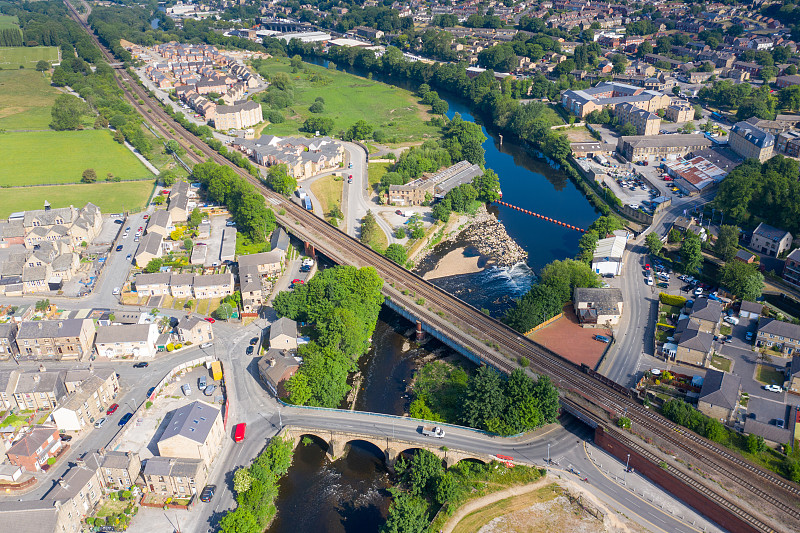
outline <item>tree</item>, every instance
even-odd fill
[[[427,514],[428,506],[424,500],[417,496],[394,489],[390,489],[393,495],[392,503],[389,510],[389,514],[386,521],[379,531],[382,533],[422,533],[427,530],[429,520]]]
[[[368,139],[372,136],[373,127],[364,120],[359,120],[349,128],[345,136],[347,140],[361,140]]]
[[[634,136],[637,134],[637,130],[635,126],[629,122],[624,124],[618,129],[620,136]]]
[[[324,112],[324,105],[322,102],[314,101],[309,108],[309,112],[318,114]]]
[[[482,175],[477,177],[473,180],[472,185],[476,190],[478,194],[477,199],[485,203],[492,203],[500,199],[501,190],[499,177],[492,169],[486,169]]]
[[[175,139],[170,139],[166,145],[166,149],[168,153],[173,154],[180,156],[185,154],[185,150]]]
[[[640,44],[637,50],[637,58],[643,58],[647,54],[653,54],[653,48],[652,44],[648,41],[644,41],[644,42]]]
[[[222,303],[212,314],[214,318],[221,320],[228,320],[233,315],[234,309],[229,303]]]
[[[361,243],[369,244],[377,238],[378,232],[382,231],[378,225],[374,215],[369,209],[362,220],[360,237]]]
[[[487,422],[496,417],[504,411],[506,406],[506,400],[501,385],[501,375],[493,369],[487,366],[483,366],[470,378],[463,404],[462,418],[469,426],[483,429],[487,429]]]
[[[43,300],[38,300],[35,304],[35,310],[38,311],[42,312],[46,311],[49,307],[50,303],[49,299],[41,299]]]
[[[153,273],[158,272],[161,268],[163,264],[163,260],[160,258],[152,258],[147,264],[144,270],[147,273]]]
[[[48,70],[52,67],[51,66],[49,62],[45,60],[39,60],[34,68],[38,71],[43,72]]]
[[[714,249],[726,263],[727,262],[731,261],[735,256],[738,250],[739,227],[732,225],[722,225],[719,230],[719,232]]]
[[[191,250],[193,247],[193,242],[190,238],[186,238],[183,242],[184,249],[188,250],[186,251],[191,251]]]
[[[82,174],[82,179],[80,180],[84,183],[93,183],[97,181],[97,176],[96,172],[93,168],[89,168],[84,170]]]
[[[387,247],[384,255],[391,260],[401,265],[405,264],[407,257],[406,250],[401,244],[393,243]]]
[[[204,217],[203,213],[196,206],[192,211],[188,220],[187,225],[191,228],[197,228],[202,221]]]
[[[82,129],[82,120],[83,116],[89,113],[88,107],[84,101],[74,95],[68,94],[61,94],[56,99],[51,110],[51,122],[50,127],[56,131],[75,130]]]
[[[668,242],[671,243],[676,243],[681,241],[682,239],[682,234],[679,230],[675,228],[671,228],[669,232],[668,233]]]
[[[766,450],[766,444],[763,437],[750,434],[747,438],[746,444],[748,451],[752,454],[759,453]]]
[[[299,55],[294,55],[290,60],[290,66],[294,69],[298,69],[302,68],[302,57]]]
[[[703,261],[701,249],[701,242],[698,236],[691,232],[687,232],[684,240],[681,246],[680,252],[681,258],[685,272],[693,274],[699,271]]]
[[[659,236],[656,233],[652,232],[647,235],[645,239],[645,243],[647,247],[651,254],[656,255],[662,250],[663,244]]]
[[[734,295],[744,300],[754,301],[761,296],[764,286],[764,277],[758,269],[757,265],[744,263],[740,261],[729,261],[722,270],[721,279],[721,284],[727,288]]]
[[[235,471],[233,479],[235,493],[240,494],[246,492],[251,488],[252,478],[248,469],[243,467]]]
[[[311,117],[306,119],[301,130],[311,133],[318,133],[321,135],[328,135],[333,132],[335,126],[334,119],[327,117]]]
[[[297,180],[289,175],[285,164],[278,164],[270,167],[264,180],[267,186],[276,192],[288,197],[297,189]]]
[[[226,514],[220,521],[220,531],[223,533],[259,533],[263,530],[257,522],[252,512],[247,507],[241,506],[235,510]]]
[[[176,177],[173,172],[168,170],[160,171],[159,179],[164,187],[171,187],[176,181]]]
[[[435,488],[435,484],[438,479],[444,472],[441,459],[431,452],[427,450],[418,450],[410,461],[410,470],[407,470],[408,474],[408,480],[411,487],[412,493],[418,496],[422,496],[430,492]]]
[[[442,99],[436,99],[431,105],[433,114],[444,116],[447,112],[449,110],[449,106],[448,102]]]
[[[702,106],[701,106],[697,104],[695,105],[694,106],[694,117],[693,115],[694,120],[701,120],[703,116],[703,111]]]

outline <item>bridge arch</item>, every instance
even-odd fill
[[[330,448],[329,442],[323,437],[319,435],[311,433],[303,433],[298,435],[298,439],[300,444],[305,444],[305,439],[310,439],[313,443],[317,444],[327,453]]]
[[[390,467],[385,447],[379,444],[372,439],[364,438],[352,438],[346,442],[346,450],[344,455],[347,455],[352,448],[354,444],[360,444],[363,449],[373,452],[375,456],[381,459]]]

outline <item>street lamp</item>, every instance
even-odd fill
[[[551,445],[548,441],[547,448],[547,463],[550,464],[550,447]]]
[[[627,454],[626,465],[626,466],[623,479],[624,484],[626,484],[626,476],[629,468],[629,464],[630,454]]]

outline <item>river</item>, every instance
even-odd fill
[[[346,457],[332,463],[326,459],[324,448],[318,442],[298,446],[292,467],[282,481],[277,504],[279,512],[268,533],[293,533],[304,531],[340,533],[377,531],[385,519],[390,501],[387,489],[391,482],[379,450],[363,443],[352,445]],[[535,272],[551,261],[575,256],[580,233],[502,206],[494,205],[489,208],[505,225],[509,234],[528,252],[527,264],[506,268],[491,267],[481,272],[435,279],[434,283],[475,306],[499,315],[517,298],[527,292],[535,278]],[[506,140],[501,147],[498,135],[483,127],[487,140],[484,144],[486,165],[499,175],[504,200],[516,206],[583,228],[591,224],[598,215],[582,194],[564,174],[528,154],[522,146]],[[358,410],[400,415],[406,410],[408,398],[403,397],[408,381],[412,379],[416,360],[433,352],[438,356],[446,356],[451,352],[434,340],[419,348],[412,344],[412,324],[384,307],[375,330],[372,349],[360,364],[364,381],[356,406]],[[477,121],[465,103],[456,96],[440,93],[450,106],[448,116],[460,113],[464,120]],[[434,252],[442,256],[460,243],[446,243]],[[388,78],[381,81],[415,90],[406,83]],[[327,67],[327,62],[319,59],[310,61]]]

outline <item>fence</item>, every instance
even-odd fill
[[[565,314],[562,312],[536,326],[523,335],[527,336],[536,331],[547,326],[563,316]]]

